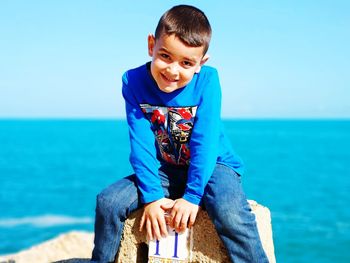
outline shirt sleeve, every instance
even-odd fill
[[[221,89],[218,74],[216,70],[213,70],[207,78],[203,80],[203,91],[197,111],[190,141],[191,159],[188,172],[188,179],[186,189],[183,198],[188,201],[195,204],[200,204],[205,188],[214,170],[218,154],[218,146],[221,127],[220,115],[221,111]]]
[[[130,156],[130,162],[136,175],[138,188],[141,193],[141,203],[148,203],[163,198],[164,194],[158,173],[159,163],[156,157],[155,140],[154,136],[150,128],[150,124],[143,113],[132,91],[128,85],[127,72],[123,76],[123,83],[122,92],[125,100],[127,123],[128,121],[131,151]]]

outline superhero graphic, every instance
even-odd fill
[[[190,155],[189,144],[195,116],[197,108],[197,106],[189,107],[172,107],[154,106],[147,104],[141,104],[140,106],[147,119],[150,121],[152,130],[155,136],[158,148],[158,152],[163,160],[169,163],[179,165],[188,165],[190,161]]]

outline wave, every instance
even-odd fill
[[[93,223],[93,219],[89,217],[75,217],[60,215],[53,215],[47,214],[49,215],[44,215],[31,217],[11,218],[4,219],[0,219],[0,227],[16,227],[24,225],[28,225],[36,227],[52,227],[66,225],[74,225],[89,224]]]

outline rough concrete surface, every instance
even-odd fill
[[[90,258],[93,247],[93,233],[73,231],[68,233],[63,234],[53,239],[32,247],[30,249],[19,252],[18,253],[4,256],[0,256],[0,263],[4,262],[29,263],[46,263],[72,258]],[[13,260],[12,262],[9,260]]]
[[[215,230],[214,226],[205,211],[200,211],[197,216],[196,222],[193,228],[193,248],[191,252],[191,262],[206,262],[215,263],[230,262],[227,256],[226,250]],[[141,233],[138,231],[142,210],[140,210],[133,213],[126,222],[124,228],[124,232],[120,247],[119,253],[115,263],[132,262],[147,262],[147,249],[145,233]],[[271,218],[269,209],[263,206],[258,204],[254,201],[249,201],[253,213],[255,214],[259,231],[264,249],[269,259],[270,263],[275,263],[274,247],[273,243],[271,222]]]

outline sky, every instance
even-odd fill
[[[127,70],[141,65],[150,60],[147,51],[147,36],[154,31],[160,16],[171,7],[178,4],[194,5],[203,10],[209,18],[213,31],[212,41],[208,52],[210,58],[207,64],[218,68],[222,89],[222,117],[227,118],[350,118],[350,1],[297,0],[275,1],[254,0],[240,1],[176,1],[160,0],[144,1],[34,0],[0,0],[0,118],[125,118],[124,102],[121,93],[121,76]]]

